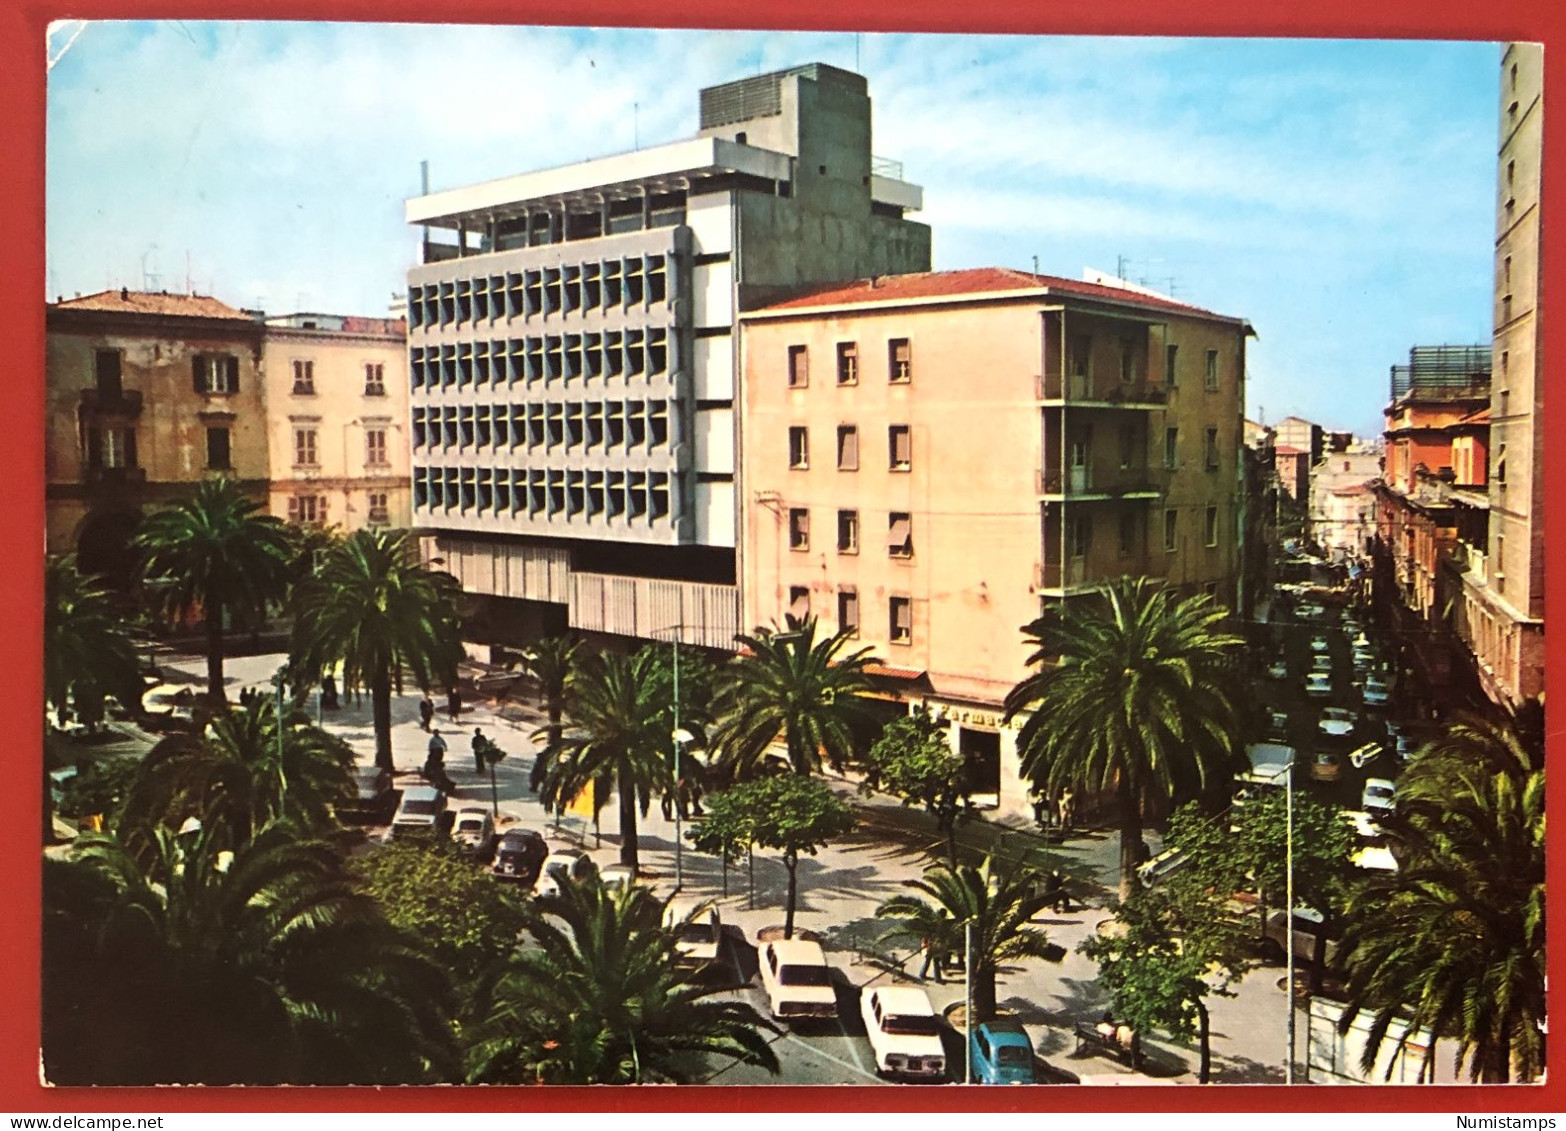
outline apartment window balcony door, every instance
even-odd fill
[[[1068,477],[1068,489],[1073,492],[1083,492],[1091,489],[1091,468],[1089,460],[1090,439],[1085,438],[1072,441],[1070,447]]]

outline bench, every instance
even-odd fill
[[[1105,1052],[1135,1068],[1139,1068],[1141,1055],[1139,1034],[1125,1025],[1116,1023],[1113,1033],[1107,1033],[1098,1028],[1098,1024],[1078,1020],[1075,1024],[1076,1052],[1080,1053],[1085,1044],[1093,1052]],[[1125,1039],[1125,1034],[1129,1034],[1129,1040]]]

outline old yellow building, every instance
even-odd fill
[[[400,320],[317,314],[290,314],[266,319],[262,364],[267,375],[271,513],[290,522],[335,526],[349,532],[371,525],[409,526],[411,486],[405,324]]]
[[[1048,603],[1087,593],[1102,581],[1125,575],[1154,576],[1232,604],[1238,584],[1243,383],[1247,323],[1131,289],[994,268],[874,278],[818,289],[743,316],[744,399],[741,444],[747,513],[741,583],[745,624],[783,623],[785,614],[813,614],[828,628],[848,627],[883,659],[903,698],[952,719],[952,743],[970,759],[981,787],[1005,811],[1026,806],[1011,729],[1002,726],[1000,703],[1026,671],[1022,628]]]

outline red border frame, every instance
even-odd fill
[[[40,666],[43,504],[43,373],[45,29],[52,18],[220,18],[429,22],[431,6],[411,0],[307,0],[268,5],[259,0],[91,0],[75,5],[38,0],[0,0],[0,135],[10,140],[10,162],[0,177],[0,236],[11,269],[0,274],[0,316],[10,388],[6,403],[16,438],[0,447],[0,482],[37,485],[36,491],[13,490],[0,533],[0,559],[14,564],[0,576],[9,694],[25,738],[11,751],[13,783],[0,802],[6,916],[0,916],[0,954],[5,955],[5,1008],[0,1013],[0,1109],[18,1112],[515,1111],[524,1099],[510,1089],[45,1089],[37,1080],[38,796],[31,770],[41,693]],[[1122,0],[1114,5],[1056,7],[1004,0],[983,9],[931,0],[844,0],[822,7],[793,0],[766,10],[772,26],[798,29],[1506,40],[1544,41],[1547,92],[1566,88],[1566,7],[1557,0],[1309,0]],[[1053,1088],[1046,1093],[1005,1089],[878,1089],[874,1110],[1062,1111],[1290,1111],[1329,1107],[1366,1111],[1559,1111],[1566,1090],[1558,1081],[1538,1088],[1368,1088],[1305,1094],[1269,1086],[1135,1090]],[[440,14],[449,22],[745,28],[757,26],[759,12],[737,0],[685,0],[676,13],[658,0],[520,0],[450,0]],[[862,1101],[858,1088],[530,1089],[525,1106],[539,1110],[845,1110]],[[1544,180],[1549,214],[1562,197],[1566,160],[1553,135],[1547,135]],[[1562,461],[1551,457],[1544,467],[1550,523],[1558,519]],[[1547,225],[1543,290],[1565,278]],[[1544,358],[1560,357],[1561,336],[1546,319]],[[1562,939],[1560,898],[1551,904],[1552,938]],[[1559,608],[1562,569],[1549,582],[1550,607]],[[1549,849],[1555,875],[1563,855],[1558,834]],[[1553,809],[1563,789],[1558,781],[1550,791]],[[1549,647],[1552,674],[1561,649]]]

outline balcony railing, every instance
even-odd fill
[[[83,411],[90,414],[133,417],[141,415],[143,406],[143,394],[137,390],[123,390],[104,392],[94,387],[81,390],[81,407]]]
[[[1123,469],[1117,472],[1093,474],[1089,467],[1070,467],[1064,473],[1058,468],[1036,470],[1036,483],[1039,494],[1061,496],[1066,498],[1107,496],[1118,497],[1126,495],[1160,493],[1167,487],[1168,472],[1155,468]]]
[[[1105,405],[1130,407],[1159,406],[1167,403],[1167,389],[1163,386],[1144,383],[1127,384],[1116,380],[1105,379],[1096,381],[1081,375],[1072,375],[1064,378],[1058,373],[1046,373],[1036,379],[1036,392],[1040,400],[1092,405]]]
[[[86,482],[90,484],[121,484],[130,485],[146,483],[146,469],[139,467],[87,467],[85,474]]]

